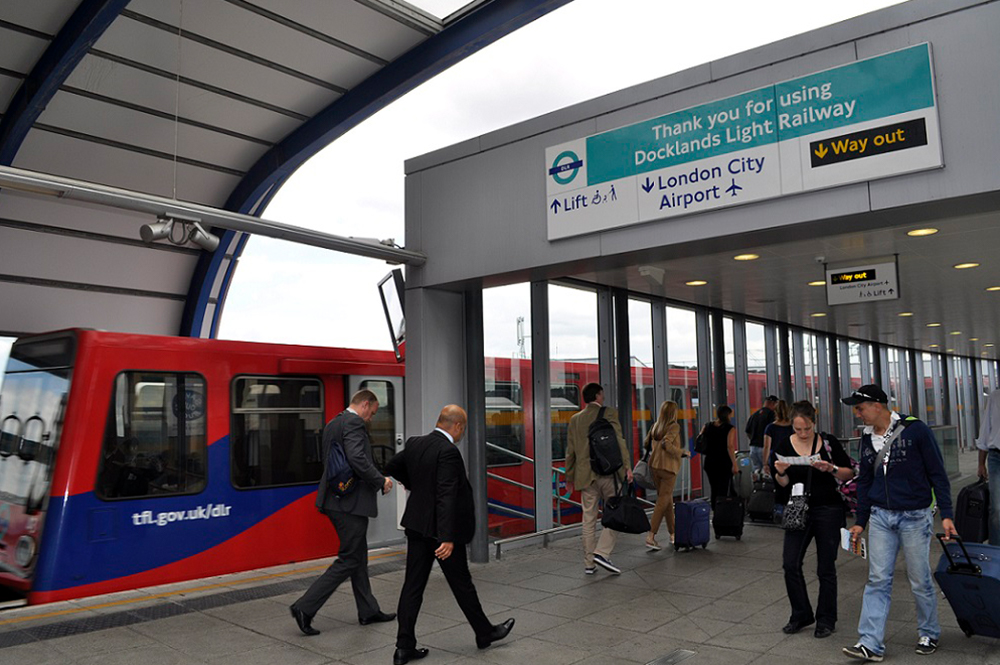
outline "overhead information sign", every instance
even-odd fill
[[[827,268],[826,273],[827,303],[832,305],[852,304],[895,299],[899,299],[899,290],[896,261],[838,268]]]
[[[926,43],[680,111],[548,148],[545,156],[548,232],[550,240],[833,186],[943,166],[930,49]]]

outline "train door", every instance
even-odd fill
[[[353,395],[357,390],[366,389],[373,391],[379,400],[379,409],[371,422],[370,431],[374,461],[377,468],[382,471],[390,458],[403,447],[403,388],[402,377],[384,377],[350,376],[348,380],[348,395]],[[405,502],[405,493],[396,486],[390,493],[378,496],[378,517],[371,521],[368,533],[369,546],[377,546],[402,540],[402,533],[399,529],[399,523]]]

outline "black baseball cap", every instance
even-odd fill
[[[765,401],[774,402],[778,402],[779,400],[777,396],[773,395],[770,395],[765,398]]]
[[[884,404],[888,404],[888,397],[884,391],[878,386],[873,384],[867,384],[852,392],[850,396],[841,399],[844,404],[852,406],[860,404],[864,402],[875,402]]]

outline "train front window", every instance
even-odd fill
[[[319,380],[310,378],[238,377],[232,383],[232,409],[230,442],[232,483],[236,488],[247,489],[319,482],[322,471],[322,432],[324,424],[323,401],[323,385]]]
[[[133,371],[119,374],[114,383],[97,483],[97,494],[104,499],[121,499],[196,493],[204,489],[206,482],[207,446],[205,380],[198,374]]]
[[[75,351],[75,337],[71,334],[59,334],[16,342],[11,348],[0,396],[0,495],[5,502],[24,506],[29,514],[42,509],[51,479],[51,471],[62,425]]]

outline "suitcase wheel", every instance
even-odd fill
[[[706,549],[707,547],[707,543],[703,543],[702,546],[703,549]]]

